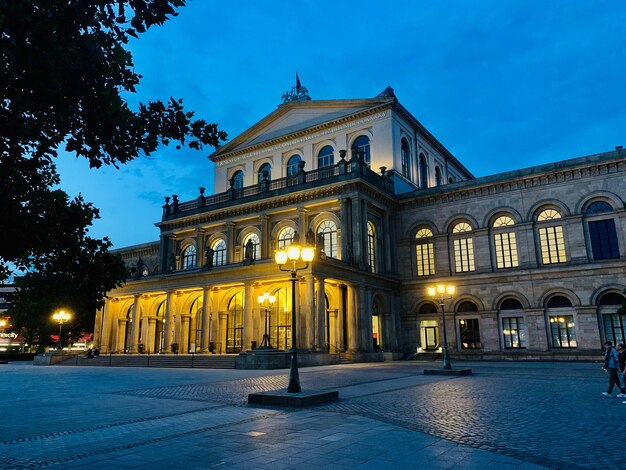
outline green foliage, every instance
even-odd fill
[[[72,309],[77,316],[73,328],[92,327],[95,309],[107,291],[119,284],[127,275],[120,259],[108,253],[109,241],[89,238],[87,230],[99,211],[79,197],[73,200],[56,187],[59,181],[54,162],[60,149],[87,159],[92,168],[122,164],[141,156],[149,156],[162,145],[175,144],[198,150],[207,145],[216,147],[227,135],[215,125],[194,117],[194,112],[184,110],[181,99],[140,103],[134,111],[123,97],[134,92],[141,76],[135,72],[131,54],[127,49],[129,40],[177,15],[176,9],[185,6],[186,0],[0,0],[0,194],[3,222],[0,232],[0,281],[7,276],[13,265],[29,273],[18,281],[20,290],[16,297],[12,316],[31,339],[48,334],[49,316],[57,305]]]

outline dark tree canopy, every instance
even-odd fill
[[[53,285],[56,292],[77,296],[82,290],[61,287],[69,282],[81,287],[91,300],[75,297],[76,308],[91,308],[125,276],[121,260],[108,253],[109,241],[91,239],[87,230],[98,211],[79,197],[73,200],[59,189],[55,161],[60,149],[88,160],[92,168],[108,165],[118,166],[139,157],[152,155],[161,145],[175,144],[197,150],[207,146],[217,147],[227,135],[215,125],[193,117],[194,113],[184,109],[180,99],[142,103],[132,110],[125,97],[134,92],[141,78],[135,71],[128,43],[153,26],[160,25],[177,14],[177,9],[185,5],[184,0],[0,0],[0,197],[3,222],[0,232],[0,280],[6,277],[13,265],[30,272],[21,282],[24,292],[50,293]],[[29,305],[38,304],[31,299]]]

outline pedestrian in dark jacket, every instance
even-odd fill
[[[614,385],[617,385],[621,393],[617,395],[619,398],[626,397],[626,390],[621,386],[619,375],[619,354],[615,348],[613,348],[611,341],[605,341],[605,361],[603,369],[609,372],[609,384],[607,392],[603,392],[603,396],[612,397],[612,393]]]

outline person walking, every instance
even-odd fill
[[[619,354],[618,362],[619,364],[619,374],[622,381],[622,385],[626,390],[626,350],[623,343],[617,344],[617,350]],[[622,397],[625,397],[624,392],[622,392]],[[626,401],[621,402],[626,404]]]
[[[609,372],[609,384],[607,392],[603,392],[603,396],[612,397],[612,392],[615,385],[617,385],[621,392],[617,396],[621,398],[626,396],[626,390],[621,386],[619,375],[619,353],[613,346],[611,341],[605,341],[605,360],[603,369]]]

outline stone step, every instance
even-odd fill
[[[70,358],[58,364],[68,366],[93,366],[116,367],[146,367],[169,368],[196,368],[219,369],[234,369],[236,355],[130,355],[121,354],[117,355],[103,355],[88,359],[81,355]]]

